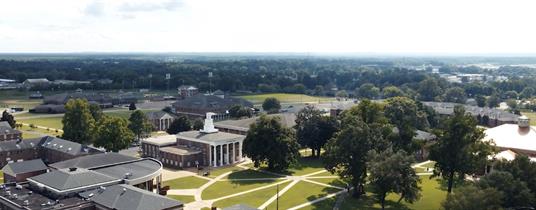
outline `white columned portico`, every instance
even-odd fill
[[[230,144],[226,144],[226,148],[225,161],[226,164],[230,164],[229,158],[230,150]]]
[[[213,166],[216,167],[217,167],[217,159],[216,150],[217,148],[215,144],[213,147],[212,145],[213,149],[212,152],[213,156],[212,156],[214,160],[213,161]]]
[[[220,145],[220,166],[223,166],[223,145]]]
[[[233,164],[235,163],[235,148],[234,143],[230,143],[232,144],[228,144],[231,146],[230,150],[230,154],[229,154],[231,159],[230,163]]]

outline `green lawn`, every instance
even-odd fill
[[[286,170],[288,171],[279,172],[275,172],[278,173],[290,175],[299,176],[308,174],[322,170],[324,170],[323,164],[321,160],[321,159],[314,158],[308,157],[300,157],[297,163],[291,166]],[[266,164],[261,164],[260,169],[264,170],[268,170]],[[251,167],[253,167],[252,164]],[[323,174],[325,173],[320,173]],[[314,175],[317,176],[319,175]]]
[[[23,131],[22,132],[22,138],[25,139],[30,139],[42,137],[42,135],[40,135],[36,134]]]
[[[20,97],[16,97],[16,99],[4,99],[0,100],[0,108],[6,108],[21,107],[25,109],[26,111],[42,103],[42,99],[27,99],[26,97],[22,98]],[[5,97],[0,97],[0,98],[4,98]]]
[[[63,128],[62,119],[64,117],[55,116],[57,117],[45,117],[41,118],[25,119],[20,119],[16,121],[23,123],[32,124],[33,124],[37,126],[42,126],[57,129],[61,129]]]
[[[335,100],[334,98],[324,97],[311,96],[302,94],[297,94],[277,93],[273,93],[269,94],[262,94],[248,95],[238,96],[249,101],[255,104],[261,104],[265,99],[269,97],[273,97],[277,98],[280,102],[285,103],[301,103],[322,102],[327,102]]]
[[[273,183],[277,182],[274,180],[250,180],[246,181],[219,181],[209,187],[203,191],[202,196],[204,200],[217,198],[233,194],[264,186]],[[277,181],[280,182],[282,181]]]
[[[279,198],[279,209],[286,209],[317,199],[325,196],[331,193],[341,191],[335,188],[326,187],[306,182],[300,181],[285,193]],[[274,202],[268,206],[268,209],[276,209],[276,203]]]
[[[536,113],[532,112],[522,112],[522,114],[526,116],[527,116],[530,120],[531,118],[530,123],[532,126],[536,126]]]
[[[214,178],[227,172],[234,171],[241,171],[245,169],[235,166],[227,166],[229,167],[224,167],[216,168],[210,171],[210,173],[209,177]]]
[[[301,210],[331,210],[335,204],[337,199],[337,197],[332,197],[327,199],[316,203],[305,207],[300,209]]]
[[[189,176],[187,177],[179,178],[171,180],[166,181],[162,184],[165,186],[170,186],[171,189],[193,189],[201,187],[203,185],[208,182],[208,180],[200,178],[193,176]]]
[[[167,195],[167,197],[180,201],[185,204],[188,203],[195,201],[195,197],[194,196],[182,195]]]
[[[213,204],[213,207],[223,208],[238,204],[244,204],[255,208],[261,205],[277,193],[277,186],[272,187],[261,190],[234,197],[218,201]],[[279,190],[283,189],[286,186],[291,182],[286,182],[279,185]]]
[[[309,180],[322,183],[331,185],[341,187],[346,187],[346,183],[341,180],[342,179],[336,178],[308,178]]]
[[[275,178],[282,177],[276,175],[265,173],[249,169],[247,170],[236,171],[223,178],[226,179],[239,179],[258,178]]]
[[[429,176],[422,176],[421,179],[422,196],[421,199],[412,204],[407,203],[403,201],[399,204],[396,203],[399,197],[397,194],[390,194],[387,198],[388,202],[385,209],[413,209],[417,210],[424,209],[426,210],[431,209],[440,209],[440,204],[446,197],[446,191],[441,188],[441,182],[437,179],[429,179]],[[374,199],[372,194],[367,193],[367,197],[357,200],[349,197],[342,203],[341,209],[346,209],[351,210],[356,209],[381,209],[381,208],[377,201]]]

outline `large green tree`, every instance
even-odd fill
[[[503,199],[502,206],[506,208],[515,208],[528,207],[534,205],[535,199],[535,194],[531,192],[526,183],[520,180],[513,177],[513,175],[508,172],[500,171],[495,171],[485,175],[478,181],[478,185],[481,189],[494,188],[503,193]]]
[[[262,105],[263,110],[267,111],[269,113],[277,113],[281,109],[281,105],[279,100],[277,98],[273,97],[269,97],[265,99]]]
[[[91,115],[95,121],[97,124],[104,115],[102,111],[102,110],[98,104],[91,103],[89,107],[89,108]]]
[[[453,88],[448,88],[445,92],[445,97],[444,95],[445,101],[449,102],[460,103],[464,104],[466,102],[467,98],[466,94],[464,89],[460,87],[451,87]]]
[[[515,159],[511,161],[507,161],[503,160],[503,161],[496,162],[494,166],[494,170],[503,171],[509,172],[514,178],[526,183],[531,192],[536,194],[536,162],[531,161],[527,156],[523,155],[517,155]]]
[[[132,131],[128,127],[128,122],[126,119],[115,117],[103,117],[97,129],[97,136],[94,143],[94,146],[99,147],[103,147],[106,151],[117,152],[128,147],[132,143],[134,139],[134,135]]]
[[[362,98],[373,99],[379,96],[380,91],[379,88],[378,88],[371,83],[364,83],[366,84],[362,84],[356,91],[356,95]]]
[[[306,106],[296,114],[296,123],[295,127],[296,131],[296,136],[299,144],[312,149],[312,156],[320,157],[321,148],[325,145],[328,139],[330,139],[337,130],[337,122],[335,118],[327,116],[323,116],[321,111],[317,109],[312,106]]]
[[[418,121],[417,111],[417,107],[416,103],[412,100],[408,98],[404,97],[396,97],[388,99],[384,109],[385,115],[389,120],[391,124],[395,125],[398,130],[397,137],[394,138],[393,145],[395,150],[402,149],[411,152],[413,147],[412,141],[416,133],[416,125]]]
[[[172,122],[170,126],[166,131],[167,133],[172,134],[176,134],[180,132],[192,130],[192,126],[190,120],[185,116],[180,116]]]
[[[269,170],[281,171],[287,169],[292,164],[296,162],[299,156],[299,145],[294,137],[295,135],[291,129],[282,126],[279,117],[270,117],[265,115],[261,115],[257,122],[251,125],[243,144],[243,153],[253,160],[255,167],[259,167],[261,163],[267,163]]]
[[[250,108],[242,106],[243,105],[234,105],[228,110],[229,112],[230,117],[235,118],[247,117],[251,117],[253,114]]]
[[[447,180],[448,193],[451,192],[456,177],[463,178],[465,174],[473,173],[485,167],[487,157],[493,153],[493,149],[489,143],[481,141],[484,136],[483,129],[478,127],[476,121],[471,115],[467,114],[462,106],[456,106],[454,109],[454,115],[444,120],[440,130],[436,131],[437,141],[431,148],[430,155],[430,159],[436,161],[434,173],[438,173]]]
[[[447,195],[447,197],[441,204],[442,208],[446,210],[498,210],[502,209],[501,205],[502,197],[503,197],[502,193],[493,188],[488,188],[483,190],[471,185],[468,186],[460,187],[454,193]]]
[[[0,121],[5,121],[13,128],[17,127],[16,126],[16,120],[15,120],[13,115],[7,112],[7,110],[4,110],[0,119]]]
[[[63,132],[62,138],[68,140],[84,144],[91,144],[95,136],[94,135],[94,131],[96,124],[95,120],[91,114],[90,107],[89,103],[84,99],[71,99],[66,103],[65,108],[66,112],[65,113],[62,120],[64,134]]]
[[[142,111],[138,110],[132,112],[129,118],[129,122],[128,127],[135,135],[137,140],[139,141],[143,135],[150,133],[152,130],[152,125],[147,118],[147,117]]]
[[[395,86],[386,86],[388,87],[384,87],[382,93],[383,91],[383,97],[386,98],[396,97],[400,96],[404,96],[404,92],[402,90]]]
[[[384,209],[386,197],[389,193],[396,193],[400,195],[399,203],[403,199],[410,203],[414,202],[420,198],[420,187],[417,185],[421,182],[419,178],[411,167],[411,165],[414,161],[414,157],[401,150],[395,153],[390,147],[389,149],[379,152],[373,150],[369,151],[370,161],[368,162],[370,187],[375,196],[380,202],[382,209]]]
[[[418,93],[420,94],[421,100],[428,101],[433,101],[437,96],[441,95],[443,91],[437,80],[437,79],[430,77],[426,79],[419,82],[418,89]]]

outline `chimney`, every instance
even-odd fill
[[[212,112],[207,112],[206,115],[206,119],[204,121],[204,126],[202,130],[200,130],[200,132],[205,133],[214,133],[218,132],[218,129],[215,129],[213,122],[212,116],[217,114]]]
[[[77,168],[75,167],[71,167],[70,169],[69,167],[69,172],[73,172],[77,170]]]
[[[530,125],[530,119],[526,116],[523,115],[518,118],[518,124],[519,128],[528,128]]]

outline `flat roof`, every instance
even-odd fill
[[[88,169],[110,165],[117,164],[130,161],[138,160],[139,158],[124,155],[117,153],[103,153],[99,154],[83,156],[72,159],[59,162],[49,165],[50,167],[58,169],[65,168],[83,168]]]
[[[521,128],[516,124],[504,124],[493,128],[490,128],[484,131],[485,135],[483,141],[488,141],[493,140],[496,146],[501,148],[508,149],[514,149],[528,151],[532,152],[536,152],[536,127],[532,126],[525,128]]]
[[[160,151],[180,155],[189,155],[198,154],[202,152],[200,151],[195,149],[183,147],[173,146],[169,147],[164,147],[160,148]]]
[[[159,136],[147,138],[142,140],[143,143],[146,143],[154,145],[161,146],[171,145],[176,143],[177,137],[176,135],[161,135],[163,136]]]
[[[78,169],[71,171],[68,169],[59,169],[51,172],[28,178],[27,180],[34,183],[38,185],[57,192],[60,193],[72,191],[78,191],[84,189],[101,186],[108,184],[115,184],[120,183],[121,179],[100,173],[91,170],[83,169]]]
[[[198,131],[188,131],[186,132],[182,132],[178,134],[177,133],[177,138],[191,141],[204,143],[208,144],[215,143],[222,143],[240,141],[244,139],[246,137],[243,135],[235,134],[222,132],[206,133],[205,133]]]
[[[158,173],[162,166],[159,162],[153,159],[140,159],[142,160],[112,166],[94,169],[92,170],[102,174],[120,179],[132,180],[145,177],[151,177],[151,174]],[[129,176],[127,177],[127,173]]]

